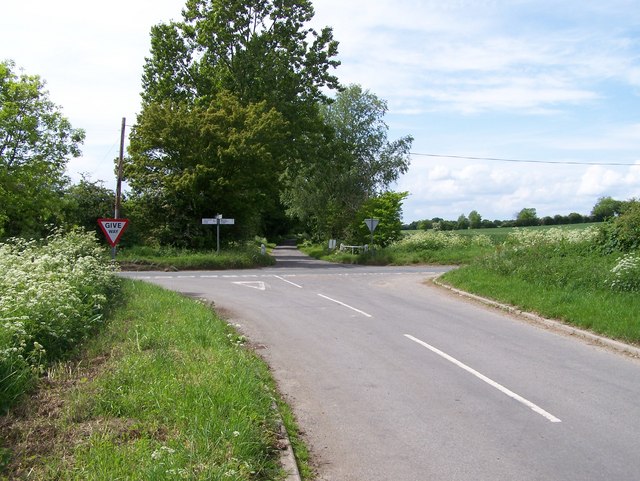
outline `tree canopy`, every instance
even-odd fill
[[[332,103],[322,106],[321,113],[325,128],[320,147],[312,161],[303,166],[292,180],[291,188],[283,195],[290,212],[302,220],[321,236],[342,237],[366,201],[385,191],[408,169],[410,148],[413,140],[409,135],[393,141],[388,140],[388,127],[384,120],[387,109],[387,103],[359,85],[352,85],[339,92]]]
[[[161,242],[197,244],[204,234],[198,224],[201,217],[221,213],[239,219],[234,230],[238,236],[265,230],[284,217],[280,199],[285,171],[296,171],[310,159],[317,146],[312,140],[323,127],[319,119],[318,105],[328,101],[325,91],[338,88],[338,81],[331,71],[340,63],[336,60],[337,46],[328,27],[317,32],[307,26],[315,13],[308,0],[188,0],[182,12],[182,21],[156,25],[151,29],[151,52],[145,63],[143,77],[142,110],[132,134],[125,174],[134,193],[132,199],[141,217],[161,215],[162,221],[155,231]]]
[[[65,175],[66,165],[70,157],[80,155],[79,147],[84,140],[84,130],[72,128],[71,124],[62,114],[60,108],[49,99],[49,94],[45,89],[45,83],[38,75],[16,74],[14,62],[0,62],[0,236],[36,235],[41,232],[44,224],[55,219],[61,208],[59,201],[64,187],[68,181]]]

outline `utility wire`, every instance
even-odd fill
[[[487,157],[479,157],[452,155],[430,154],[423,153],[411,152],[409,154],[413,156],[436,157],[469,160],[483,160],[503,162],[522,163],[549,164],[580,165],[607,166],[640,166],[640,164],[634,163],[623,163],[613,162],[609,163],[601,162],[590,162],[568,161],[546,161],[536,160],[514,159],[497,158]]]

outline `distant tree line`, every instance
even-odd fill
[[[515,214],[513,219],[503,220],[492,220],[482,219],[481,215],[475,210],[471,211],[468,216],[461,214],[457,220],[447,220],[437,217],[431,219],[419,220],[403,225],[404,230],[459,230],[484,228],[517,227],[548,225],[563,225],[598,222],[614,218],[622,213],[631,201],[614,200],[611,196],[599,198],[588,216],[573,212],[567,215],[559,215],[539,217],[535,208],[524,208]]]

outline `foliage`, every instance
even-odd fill
[[[617,251],[628,252],[640,249],[640,200],[632,199],[622,204],[620,215],[608,220],[603,226],[600,232],[599,241],[600,245],[605,252],[609,253]]]
[[[337,79],[330,71],[337,66],[337,46],[328,27],[317,32],[307,26],[315,14],[309,0],[256,0],[227,2],[199,0],[187,0],[181,21],[157,25],[151,29],[151,55],[146,61],[143,78],[143,109],[132,138],[132,160],[126,174],[135,186],[134,213],[140,213],[143,219],[151,211],[163,213],[160,225],[143,227],[156,242],[199,247],[211,244],[211,235],[196,224],[204,211],[210,216],[220,213],[239,219],[231,232],[236,238],[261,233],[278,234],[283,232],[284,206],[280,203],[281,179],[286,169],[295,171],[298,164],[305,164],[322,144],[314,140],[322,126],[318,119],[318,103],[327,102],[325,91],[339,87]],[[230,110],[236,121],[226,119]]]
[[[600,232],[596,226],[583,229],[552,228],[548,229],[515,229],[508,237],[492,254],[476,258],[467,266],[445,275],[443,280],[465,290],[501,301],[548,317],[555,318],[614,337],[634,342],[640,342],[640,326],[637,315],[640,310],[639,299],[634,293],[639,289],[640,260],[636,254],[628,254],[622,257],[615,254],[603,255],[599,244]]]
[[[19,396],[31,377],[26,370],[29,366],[37,372],[50,361],[66,355],[97,326],[103,322],[103,314],[107,306],[107,302],[117,285],[116,279],[93,235],[77,230],[64,235],[58,232],[49,236],[44,244],[18,239],[0,245],[0,411],[5,409]],[[15,379],[20,379],[16,386]]]
[[[77,183],[67,188],[64,194],[64,220],[66,224],[72,227],[81,227],[89,231],[94,231],[100,235],[102,235],[97,224],[97,219],[102,218],[108,218],[112,217],[114,211],[115,197],[115,193],[111,190],[105,187],[103,181],[92,182],[86,176],[82,176],[82,179]]]
[[[591,212],[591,217],[594,221],[599,222],[612,218],[616,215],[620,213],[622,208],[623,202],[615,200],[609,196],[607,197],[600,197],[597,202],[594,206]]]
[[[314,160],[300,167],[291,178],[291,185],[283,197],[290,213],[305,222],[317,234],[317,238],[329,237],[336,238],[349,236],[348,229],[367,199],[384,192],[408,169],[410,148],[413,140],[410,135],[390,142],[387,137],[388,127],[383,120],[388,108],[386,102],[358,85],[351,85],[339,93],[331,104],[323,105],[321,109],[323,120],[328,130],[324,132],[324,145],[320,146]]]
[[[402,238],[401,228],[402,208],[402,202],[408,196],[408,192],[393,192],[389,191],[367,200],[363,205],[360,211],[356,216],[356,220],[352,223],[350,231],[353,238],[348,240],[357,244],[370,244],[371,233],[368,227],[363,220],[373,218],[380,220],[373,234],[373,243],[377,246],[386,247]]]
[[[472,229],[476,229],[481,228],[482,224],[482,218],[480,214],[475,210],[471,211],[468,217],[469,223],[469,227]]]
[[[59,216],[61,193],[67,181],[64,172],[69,156],[80,156],[79,145],[84,141],[84,131],[72,128],[67,118],[63,117],[58,106],[51,101],[43,80],[36,75],[16,74],[13,61],[0,62],[0,237],[37,235],[41,234],[43,225]]]
[[[260,229],[261,216],[278,198],[278,176],[285,153],[283,142],[287,134],[287,124],[280,114],[264,102],[243,106],[235,96],[226,91],[215,96],[206,107],[190,107],[184,104],[168,102],[150,104],[143,111],[131,135],[130,158],[125,165],[125,174],[130,183],[134,207],[131,211],[135,221],[144,230],[149,241],[191,247],[210,247],[215,244],[215,234],[212,226],[202,226],[201,219],[221,214],[236,220],[235,226],[224,226],[227,236],[247,237]]]
[[[424,231],[402,238],[397,244],[397,249],[410,250],[436,250],[452,248],[457,248],[465,246],[474,245],[488,247],[493,247],[493,243],[488,236],[480,234],[481,235],[465,236],[450,232],[434,231]]]
[[[198,251],[169,247],[162,247],[156,248],[145,246],[140,246],[120,249],[118,259],[123,268],[134,270],[156,270],[163,269],[178,270],[225,269],[237,269],[269,266],[274,264],[275,260],[267,254],[262,255],[259,246],[249,243],[229,249],[224,249],[219,252],[214,251]]]
[[[187,0],[180,22],[156,25],[151,31],[151,56],[146,59],[143,78],[143,99],[145,104],[169,101],[192,104],[202,101],[207,104],[222,90],[230,91],[245,104],[266,101],[290,120],[298,117],[296,109],[325,99],[323,88],[336,89],[339,81],[329,72],[340,63],[333,58],[337,55],[337,42],[333,41],[331,28],[325,28],[318,32],[305,26],[312,20],[315,11],[308,0],[240,0],[229,1]]]
[[[538,225],[539,224],[539,220],[537,216],[536,208],[523,208],[520,212],[516,214],[515,225],[519,227]]]

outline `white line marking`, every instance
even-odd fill
[[[343,306],[347,308],[357,312],[367,317],[371,318],[373,316],[372,315],[353,307],[340,301],[331,298],[322,294],[318,294],[318,296]]]
[[[523,404],[550,421],[554,423],[559,423],[562,421],[530,401],[513,392],[456,359],[440,350],[406,333],[405,337],[423,346],[468,372],[517,401]]]
[[[216,275],[202,275],[199,277],[204,278],[217,278],[220,276]]]
[[[233,284],[239,285],[264,291],[266,290],[265,282],[261,281],[239,281],[237,282],[233,282]]]
[[[294,286],[298,288],[302,289],[302,286],[276,275],[272,276],[278,279]]]
[[[196,276],[194,275],[178,275],[177,278],[196,278]]]

